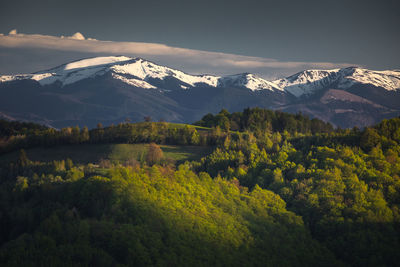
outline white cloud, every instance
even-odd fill
[[[279,61],[275,59],[245,56],[225,53],[212,52],[182,48],[168,46],[163,44],[134,42],[124,42],[102,41],[85,37],[78,32],[71,36],[67,37],[59,37],[46,35],[17,33],[17,30],[13,30],[7,35],[0,35],[0,48],[15,49],[21,49],[32,50],[37,49],[53,51],[71,52],[71,57],[74,52],[84,53],[90,55],[102,54],[113,55],[122,55],[138,57],[142,57],[171,67],[178,68],[191,73],[197,74],[206,72],[212,74],[229,74],[243,72],[252,72],[260,75],[264,77],[278,76],[278,73],[285,75],[306,69],[318,68],[327,69],[345,67],[355,64],[320,62],[295,62]],[[6,69],[3,65],[0,69]]]
[[[63,38],[67,38],[77,40],[85,40],[85,37],[79,32],[77,32],[71,36],[66,37],[62,36],[61,35],[62,40]]]

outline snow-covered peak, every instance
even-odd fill
[[[328,86],[339,76],[340,69],[335,69],[333,70],[307,70],[279,80],[274,81],[273,83],[294,95],[294,96],[299,97],[303,95],[308,95],[312,94],[317,91]]]
[[[296,74],[286,78],[274,81],[275,84],[294,95],[298,97],[306,95],[311,95],[318,91],[328,87],[336,89],[347,89],[357,84],[366,84],[386,89],[387,90],[396,90],[400,89],[400,71],[376,71],[355,67],[348,67],[348,68],[328,70],[307,70]]]
[[[331,70],[306,70],[293,75],[286,78],[285,80],[289,81],[293,83],[300,84],[310,83],[321,80],[322,79],[332,75],[332,74],[336,74],[341,70],[339,69],[335,69]]]
[[[142,59],[138,59],[132,62],[131,61],[121,64],[116,64],[111,67],[112,71],[119,74],[130,75],[137,77],[143,80],[154,79],[158,79],[163,80],[167,77],[171,77],[175,78],[188,85],[193,86],[197,84],[203,83],[209,86],[216,87],[220,77],[216,76],[208,75],[193,75],[187,74],[181,71],[162,66]]]
[[[9,81],[18,80],[28,79],[35,80],[43,85],[51,84],[58,81],[64,86],[65,85],[74,83],[83,79],[90,78],[103,74],[114,64],[120,64],[124,62],[130,61],[135,59],[123,56],[110,56],[108,57],[99,57],[84,59],[76,61],[56,67],[52,69],[38,72],[31,74],[10,75],[0,76],[0,82],[5,82]]]
[[[219,86],[227,86],[244,87],[253,91],[262,90],[278,90],[282,91],[284,89],[282,89],[277,85],[272,82],[268,81],[256,76],[256,75],[248,73],[242,73],[244,74],[239,74],[226,76],[221,78],[219,81]]]
[[[369,84],[374,86],[383,88],[390,91],[400,89],[400,71],[375,71],[366,69],[358,68],[354,68],[352,73],[348,75],[344,75],[343,79],[339,85],[344,89],[346,89],[357,83],[365,84]]]

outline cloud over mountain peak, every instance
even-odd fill
[[[12,73],[17,66],[27,66],[32,65],[31,69],[25,69],[20,72],[33,72],[45,64],[48,68],[54,65],[77,59],[77,53],[81,53],[79,57],[91,57],[101,55],[118,55],[122,54],[134,57],[143,57],[174,68],[183,69],[191,73],[200,74],[206,71],[216,75],[225,75],[234,73],[251,72],[268,79],[281,77],[301,70],[314,68],[327,69],[347,67],[355,64],[322,62],[281,61],[276,59],[248,56],[217,52],[213,52],[168,46],[164,44],[137,42],[125,42],[103,41],[85,37],[82,33],[78,32],[68,37],[61,37],[37,34],[21,34],[14,30],[8,35],[0,35],[0,51],[7,51],[7,53],[0,53],[0,74]],[[24,49],[24,61],[20,55],[20,49]],[[43,62],[43,55],[46,55],[48,63]]]

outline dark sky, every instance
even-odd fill
[[[160,43],[180,47],[294,61],[350,62],[375,69],[387,69],[400,68],[400,1],[379,0],[371,1],[322,1],[291,1],[287,0],[271,1],[240,0],[222,1],[179,1],[175,0],[163,1],[150,0],[134,1],[115,1],[35,0],[12,0],[0,2],[0,33],[7,33],[14,28],[23,33],[34,33],[58,36],[72,34],[78,31],[86,36],[102,40],[148,42]]]

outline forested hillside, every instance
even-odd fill
[[[8,266],[112,266],[116,265],[137,266],[203,266],[207,265],[228,266],[397,266],[400,258],[400,118],[385,120],[373,127],[362,129],[336,129],[329,124],[303,116],[254,108],[231,114],[224,109],[217,115],[207,114],[195,126],[158,122],[128,123],[92,129],[73,127],[59,130],[31,125],[3,122],[7,129],[2,131],[0,163],[0,264]],[[146,155],[128,160],[105,154],[89,163],[78,158],[63,158],[35,161],[31,159],[39,149],[55,150],[62,145],[66,147],[80,145],[84,154],[89,145],[94,147],[106,144],[133,144],[146,143]],[[189,160],[181,165],[167,149],[172,145],[182,148],[198,147],[203,149],[184,151],[212,151],[202,157],[185,157]],[[19,151],[17,159],[11,158]]]

